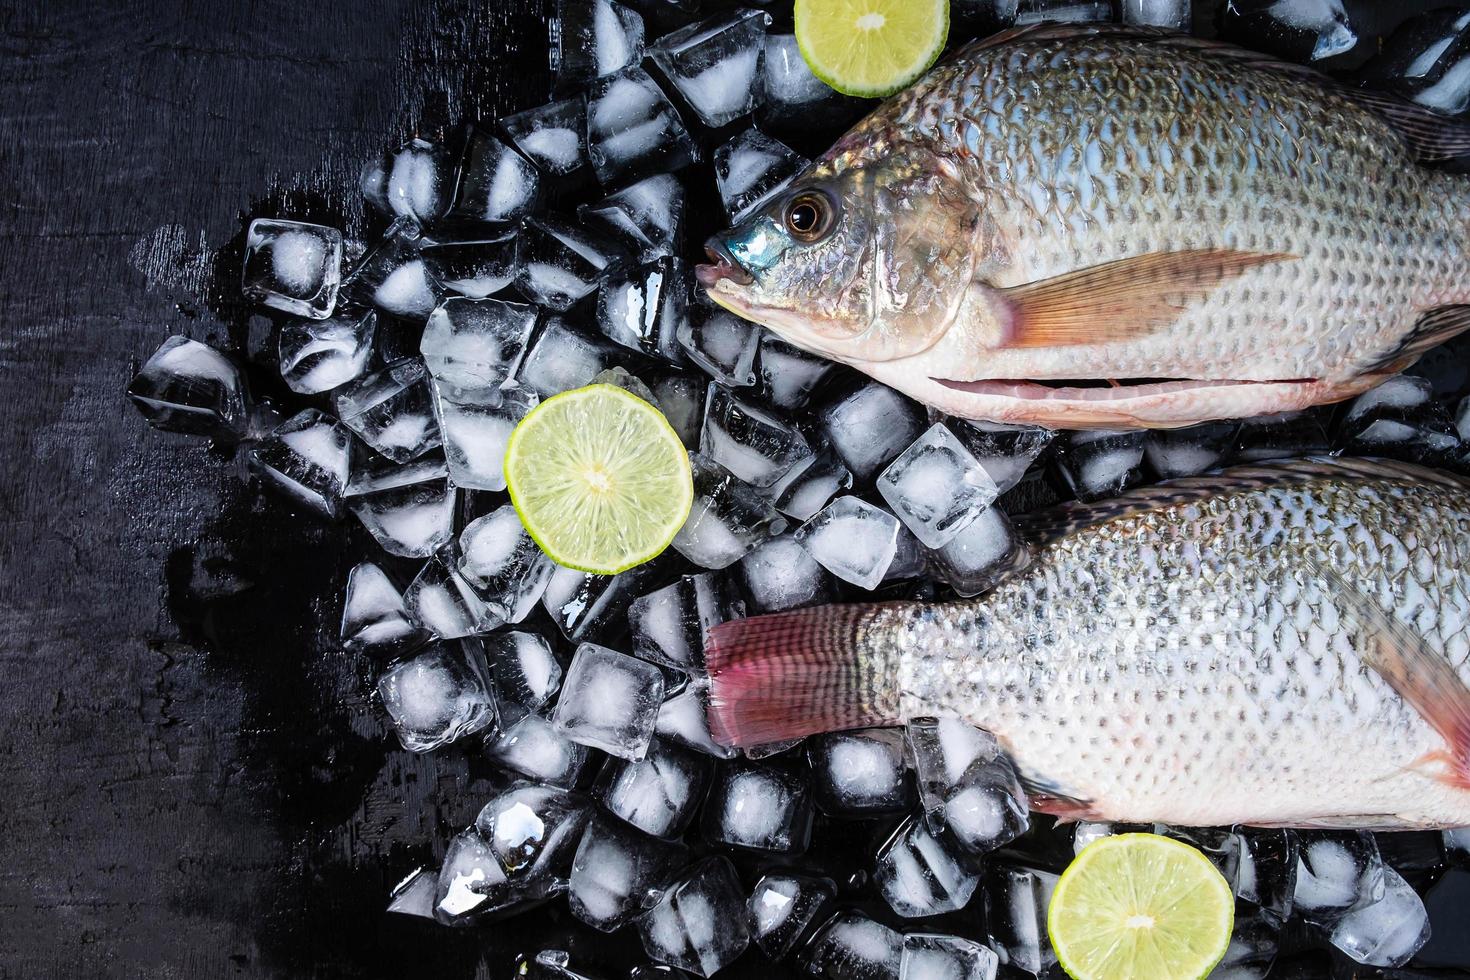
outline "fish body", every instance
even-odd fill
[[[1026,569],[975,601],[826,607],[728,623],[713,630],[711,721],[718,738],[741,743],[841,727],[894,724],[925,716],[958,717],[992,733],[1010,754],[1040,809],[1076,818],[1196,825],[1234,824],[1394,828],[1470,825],[1470,630],[1470,483],[1396,464],[1325,461],[1233,471],[1213,490],[1209,481],[1184,481],[1069,514]]]
[[[1373,386],[1470,322],[1461,306],[1470,302],[1470,182],[1425,168],[1401,131],[1437,125],[1379,98],[1374,104],[1302,69],[1199,40],[1116,28],[1043,26],[972,44],[866,118],[769,205],[709,244],[716,263],[698,270],[712,300],[770,327],[794,344],[844,362],[947,413],[973,418],[1071,428],[1173,427],[1210,419],[1285,411],[1347,398]]]

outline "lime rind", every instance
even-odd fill
[[[1204,854],[1187,844],[1160,835],[1133,833],[1100,838],[1083,849],[1063,873],[1053,892],[1048,912],[1048,933],[1062,969],[1075,980],[1188,980],[1206,977],[1225,956],[1233,929],[1234,897],[1229,884]],[[1119,908],[1146,905],[1170,913],[1154,928],[1125,932],[1118,927]]]
[[[799,51],[807,66],[819,80],[842,94],[863,98],[883,98],[902,90],[920,77],[935,63],[945,46],[949,28],[949,0],[801,0],[794,0],[795,35]],[[858,5],[885,5],[908,12],[925,6],[932,8],[933,18],[928,24],[932,35],[915,45],[912,53],[906,52],[902,60],[892,59],[896,45],[869,47],[869,62],[861,79],[856,70],[845,70],[847,66],[835,65],[818,49],[817,36],[826,42],[833,32],[833,24],[857,19],[850,16]],[[892,61],[878,81],[872,77],[879,74],[872,63],[880,51]]]
[[[649,561],[670,545],[687,518],[693,502],[692,474],[688,456],[676,432],[657,408],[624,389],[608,384],[595,384],[553,396],[533,409],[514,429],[507,447],[504,466],[510,499],[532,539],[556,564],[594,574],[615,574]],[[605,481],[606,493],[589,493],[589,474]]]

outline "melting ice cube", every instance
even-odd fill
[[[747,902],[747,911],[755,942],[766,955],[774,960],[784,959],[822,911],[836,896],[836,886],[828,879],[777,872],[763,876],[756,884]]]
[[[924,413],[916,404],[892,389],[875,382],[862,382],[820,410],[821,425],[830,442],[857,480],[865,483],[920,436],[926,426]]]
[[[584,96],[579,95],[516,113],[500,119],[500,125],[510,143],[546,175],[559,178],[570,178],[588,164],[586,145],[586,102]]]
[[[595,820],[585,833],[574,858],[569,884],[568,900],[573,916],[596,929],[611,932],[627,924],[658,900],[659,893],[685,861],[687,853],[683,847],[653,838],[618,820],[604,818]]]
[[[709,758],[654,738],[643,758],[635,761],[612,760],[599,775],[593,792],[608,812],[648,834],[665,839],[676,839],[688,825],[701,798],[710,767]]]
[[[244,381],[234,364],[213,348],[181,336],[174,336],[167,339],[143,366],[127,387],[128,396],[150,424],[160,430],[233,439],[244,435],[249,421]]]
[[[966,525],[991,505],[999,495],[999,488],[981,464],[943,423],[936,423],[893,461],[878,477],[876,487],[895,513],[924,545],[930,548],[940,548],[955,538]]]
[[[403,464],[441,445],[440,429],[433,410],[428,374],[422,361],[405,359],[336,391],[334,400],[341,421],[381,455]]]
[[[502,625],[504,621],[494,614],[480,599],[470,584],[463,579],[441,554],[427,562],[405,592],[405,601],[412,617],[442,639],[456,638],[485,633]]]
[[[833,733],[808,740],[806,749],[813,776],[813,790],[817,806],[827,813],[840,816],[864,816],[900,812],[911,806],[915,794],[906,770],[904,741],[901,732],[891,729],[871,729],[860,731]]]
[[[454,216],[469,221],[503,225],[515,222],[533,210],[537,202],[540,189],[540,174],[532,163],[498,138],[484,131],[474,131],[467,143],[461,165],[453,212]]]
[[[261,218],[252,221],[246,234],[242,289],[248,299],[294,315],[318,319],[330,317],[335,307],[341,274],[342,236],[338,229],[309,223]]]
[[[405,557],[429,557],[451,540],[455,493],[447,478],[447,469],[442,453],[432,453],[406,465],[397,465],[385,460],[368,460],[355,464],[346,492],[346,503],[386,552]]]
[[[628,608],[628,616],[636,655],[643,659],[665,664],[691,674],[703,672],[705,636],[713,625],[744,616],[744,605],[721,573],[708,572],[680,578],[677,582],[635,600]]]
[[[535,338],[517,373],[517,380],[544,398],[591,383],[594,377],[627,359],[627,353],[602,336],[575,331],[563,318],[551,318]]]
[[[814,454],[806,439],[795,426],[751,403],[737,399],[728,389],[712,382],[707,396],[700,440],[700,451],[740,479],[756,487],[769,487],[800,462],[812,458]]]
[[[639,68],[631,67],[618,73],[597,79],[588,93],[588,150],[597,179],[606,186],[656,173],[679,170],[694,161],[696,148],[675,109],[650,76]]]
[[[999,959],[989,948],[958,936],[926,933],[912,933],[904,935],[898,980],[995,980]]]
[[[389,207],[394,213],[407,216],[421,223],[431,222],[442,216],[449,206],[455,173],[454,161],[444,147],[416,137],[404,145],[391,159],[384,192]]]
[[[518,365],[537,319],[537,311],[530,306],[493,299],[478,300],[455,296],[440,303],[430,315],[421,338],[420,349],[427,369],[435,380],[455,388],[482,389],[497,387],[510,376]]]
[[[689,314],[679,327],[677,337],[692,361],[718,382],[733,387],[753,385],[755,379],[754,363],[758,350],[760,332],[758,327],[713,304],[701,297],[699,301],[690,304]]]
[[[934,833],[922,818],[909,817],[880,848],[876,859],[875,880],[886,901],[895,913],[906,918],[926,917],[960,909],[968,903],[979,884],[979,874],[969,858],[942,835]]]
[[[716,149],[714,156],[716,182],[726,211],[732,222],[738,222],[779,192],[810,162],[779,141],[751,127]]]
[[[616,267],[619,257],[617,249],[606,240],[561,218],[549,215],[527,220],[517,239],[518,287],[531,301],[558,311],[566,311],[578,300],[596,290],[598,286]]]
[[[653,959],[707,978],[732,962],[748,947],[750,937],[744,919],[744,903],[735,869],[726,858],[716,856],[705,859],[684,874],[678,882],[666,889],[658,902],[637,921],[645,952]]]
[[[475,489],[504,490],[506,486],[503,469],[504,456],[514,426],[540,402],[535,392],[513,384],[489,391],[471,392],[437,383],[432,386],[434,406],[437,410],[450,477],[456,486]]]
[[[759,10],[737,10],[683,28],[659,39],[648,52],[662,72],[673,84],[706,126],[722,126],[753,110],[760,94],[757,85],[764,56],[764,36],[771,17]]]
[[[771,765],[733,761],[719,768],[705,805],[702,824],[704,836],[710,841],[744,849],[781,853],[798,853],[805,850],[810,838],[812,812],[809,788],[804,780],[786,770]]]
[[[308,408],[277,427],[270,434],[247,451],[249,464],[269,485],[304,505],[328,517],[337,518],[350,473],[351,434],[340,423],[316,409]]]
[[[483,299],[507,287],[516,277],[515,236],[512,232],[498,237],[425,245],[420,252],[428,281],[439,290],[476,299]]]
[[[509,701],[528,711],[536,711],[557,693],[563,674],[563,668],[545,637],[539,634],[520,631],[506,631],[486,637],[483,642],[489,667],[496,691],[503,701]]]
[[[835,586],[827,572],[792,535],[783,535],[764,542],[740,560],[739,569],[754,612],[771,613],[831,602],[835,599]]]
[[[556,731],[551,722],[540,715],[532,713],[524,715],[520,720],[506,728],[486,744],[486,757],[498,765],[547,785],[570,787],[576,783],[588,758],[588,748],[566,738]]]
[[[303,319],[290,322],[282,328],[279,339],[279,372],[289,388],[299,394],[314,394],[331,390],[357,378],[362,374],[372,353],[377,317],[373,311],[337,315],[326,320]]]
[[[350,650],[381,651],[397,651],[407,649],[420,643],[427,635],[409,614],[402,596],[384,571],[376,564],[363,562],[353,568],[349,574],[344,596],[341,636],[344,647]]]
[[[634,270],[627,275],[603,283],[599,290],[597,316],[599,329],[608,338],[627,348],[657,357],[675,364],[685,364],[684,353],[677,340],[677,331],[684,318],[689,295],[684,265],[679,259],[667,258]]]
[[[628,244],[644,263],[679,254],[682,243],[685,191],[679,180],[671,174],[657,174],[634,183],[594,204],[580,206],[578,212],[580,218]]]
[[[839,578],[871,591],[881,583],[896,554],[899,523],[892,515],[854,496],[845,496],[837,499],[796,530],[795,539],[822,565]]]
[[[620,758],[639,759],[647,751],[663,697],[664,681],[662,672],[653,665],[613,650],[590,643],[579,645],[568,672],[553,717],[556,729],[574,741],[600,749]]]
[[[477,648],[456,643],[437,643],[413,658],[390,667],[379,679],[377,687],[379,695],[397,730],[400,741],[406,749],[416,752],[429,751],[493,724],[497,715]]]
[[[845,910],[835,914],[822,925],[808,947],[807,958],[808,972],[825,980],[898,980],[903,938],[901,934],[855,910]]]
[[[752,487],[737,479],[713,461],[697,453],[690,453],[694,486],[694,500],[689,517],[674,539],[672,546],[688,559],[704,568],[717,569],[729,566],[767,539],[778,535],[786,529],[786,522]]]
[[[493,610],[507,622],[517,623],[525,619],[545,591],[554,567],[527,532],[513,506],[508,504],[469,523],[459,535],[459,571]]]
[[[643,56],[644,27],[642,19],[636,12],[612,0],[558,0],[551,41],[551,67],[559,91],[570,92],[597,78],[637,64]]]

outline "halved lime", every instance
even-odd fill
[[[668,546],[689,515],[693,496],[691,469],[685,448],[661,412],[646,401],[614,385],[595,384],[553,396],[531,411],[513,430],[505,457],[504,472],[511,499],[528,532],[547,555],[560,565],[598,574],[614,574],[652,559]]]
[[[949,24],[949,0],[794,0],[795,34],[801,54],[814,75],[839,92],[860,97],[880,97],[892,94],[914,81],[935,61],[945,45]]]
[[[1224,955],[1233,929],[1234,897],[1226,880],[1202,852],[1181,842],[1155,834],[1132,833],[1100,838],[1085,847],[1060,877],[1052,895],[1048,916],[1048,932],[1061,965],[1074,980],[1189,980],[1206,976]]]

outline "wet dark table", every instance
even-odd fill
[[[0,188],[0,693],[0,978],[415,977],[500,979],[512,953],[555,942],[563,921],[552,914],[466,934],[382,914],[389,887],[470,821],[483,798],[474,765],[454,750],[423,757],[398,751],[368,695],[375,666],[337,651],[338,590],[361,545],[354,529],[294,520],[275,498],[258,499],[233,476],[227,455],[145,427],[121,394],[134,369],[168,334],[181,332],[260,359],[264,327],[213,284],[216,264],[232,276],[243,217],[273,211],[333,217],[362,232],[354,185],[361,161],[406,135],[544,102],[549,88],[544,0],[380,0],[357,3],[28,0],[0,5]],[[1397,17],[1434,4],[1413,2],[1366,15]]]

